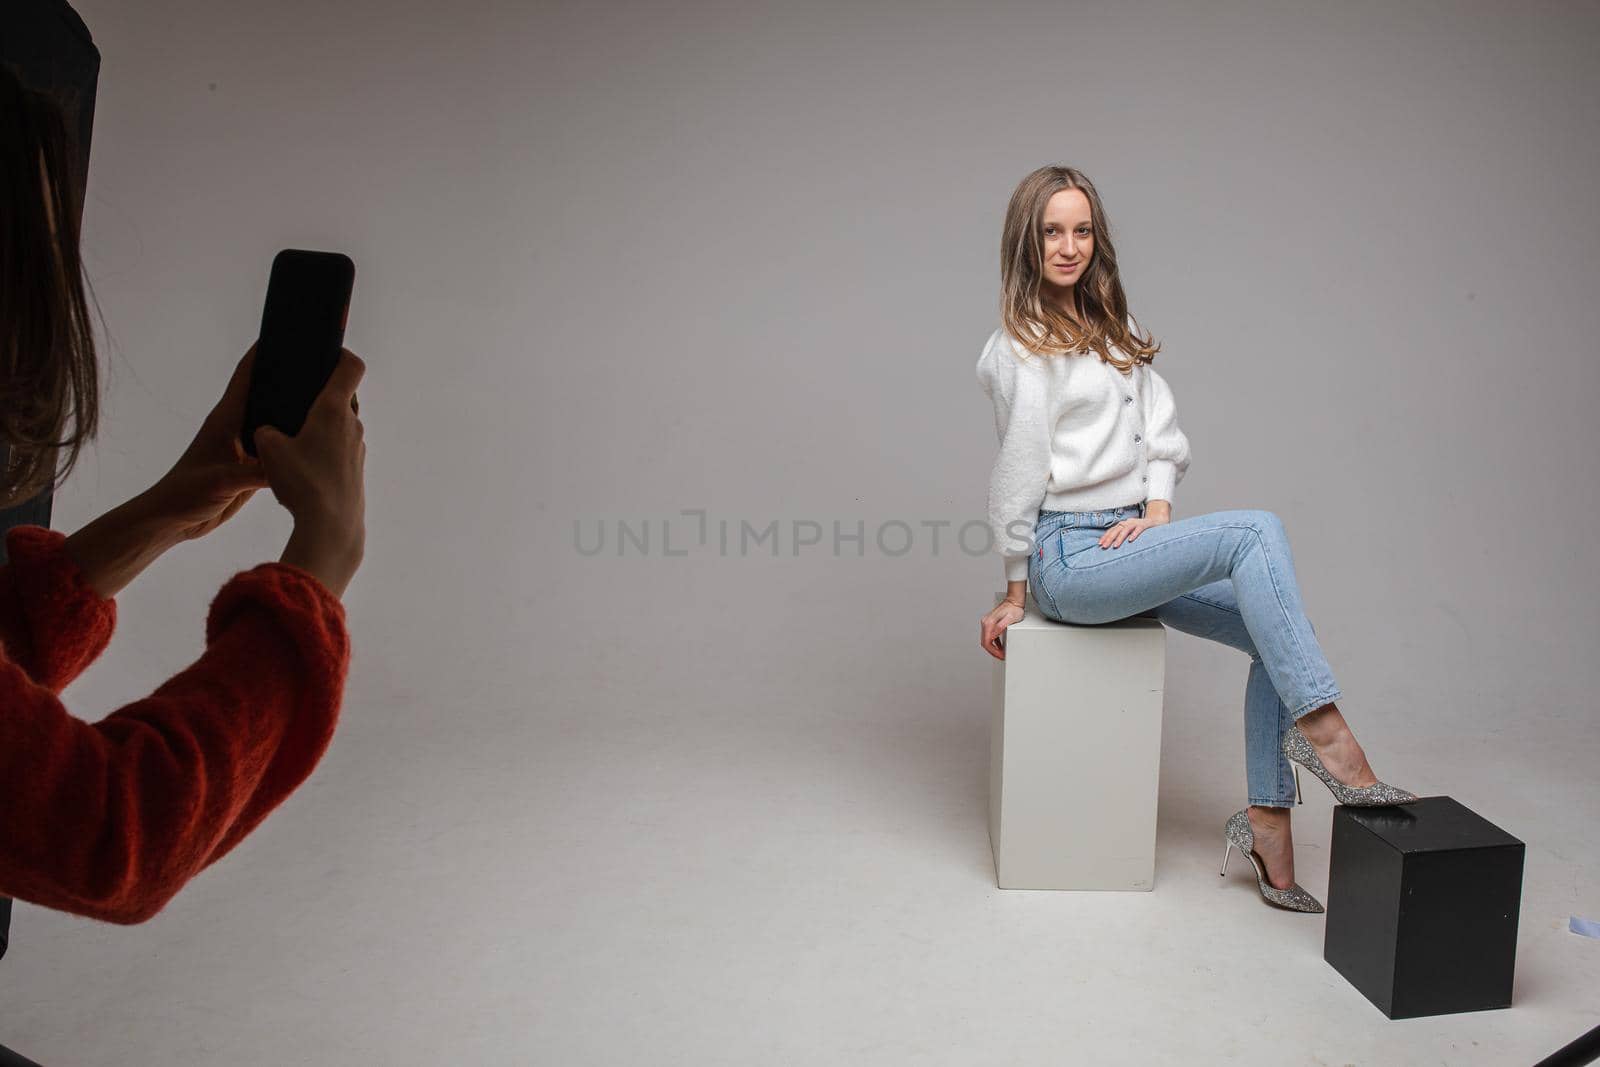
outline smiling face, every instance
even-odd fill
[[[1068,307],[1072,306],[1073,287],[1082,275],[1094,251],[1094,240],[1090,202],[1083,192],[1077,189],[1064,189],[1049,197],[1042,217],[1043,281],[1055,288],[1057,297]]]

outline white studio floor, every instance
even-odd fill
[[[1569,914],[1597,917],[1596,797],[1590,785],[1593,742],[1577,719],[1523,708],[1517,729],[1462,735],[1443,762],[1426,754],[1441,743],[1421,720],[1364,724],[1358,702],[1344,705],[1380,776],[1429,796],[1446,792],[1527,842],[1514,1005],[1504,1010],[1390,1022],[1322,959],[1323,917],[1275,910],[1260,899],[1244,862],[1219,879],[1223,820],[1244,801],[1239,712],[1188,680],[1217,653],[1188,636],[1170,639],[1156,881],[1153,893],[1063,893],[996,889],[986,829],[988,660],[973,646],[958,694],[934,678],[887,677],[869,654],[800,677],[806,634],[792,631],[780,658],[755,659],[772,634],[677,636],[665,629],[655,643],[593,654],[592,675],[545,679],[538,713],[491,669],[470,706],[420,708],[375,670],[354,672],[338,737],[315,776],[231,857],[201,875],[151,923],[121,928],[17,905],[10,953],[0,964],[0,1042],[45,1064],[738,1064],[1242,1063],[1528,1065],[1600,1022],[1600,942],[1567,931]],[[1324,900],[1332,796],[1308,773],[1296,818],[1298,880]],[[728,673],[715,677],[716,644],[731,645]]]

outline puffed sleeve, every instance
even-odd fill
[[[85,582],[81,568],[65,549],[66,534],[42,526],[27,523],[5,531],[7,561],[0,565],[0,638],[5,654],[32,682],[58,694],[81,674],[108,646],[116,625],[116,602],[101,596]]]
[[[1048,381],[1039,366],[1020,361],[997,332],[980,361],[980,377],[994,404],[999,450],[991,470],[987,511],[993,539],[1003,559],[1006,581],[1026,581],[1030,554],[1033,549],[1033,534],[1050,478],[1052,421]]]
[[[1181,481],[1190,463],[1190,444],[1177,422],[1175,399],[1166,381],[1150,366],[1146,364],[1147,383],[1143,400],[1145,429],[1147,476],[1147,499],[1171,501],[1177,484]]]
[[[343,606],[310,572],[276,561],[234,575],[214,597],[205,623],[206,649],[196,661],[148,695],[91,724],[73,716],[54,692],[34,682],[17,663],[0,654],[0,895],[122,925],[145,921],[161,910],[193,876],[231,850],[310,774],[328,745],[337,720],[350,651]]]

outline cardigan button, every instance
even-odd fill
[[[1134,437],[1135,442],[1143,441],[1141,435],[1135,432]]]
[[[1125,403],[1132,403],[1134,397],[1125,394]]]
[[[1147,476],[1142,476],[1141,478],[1141,482],[1144,483],[1148,481],[1148,480]]]

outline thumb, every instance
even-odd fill
[[[266,450],[274,450],[281,444],[282,434],[275,428],[268,425],[261,425],[255,430],[253,438],[257,451],[258,457]]]

